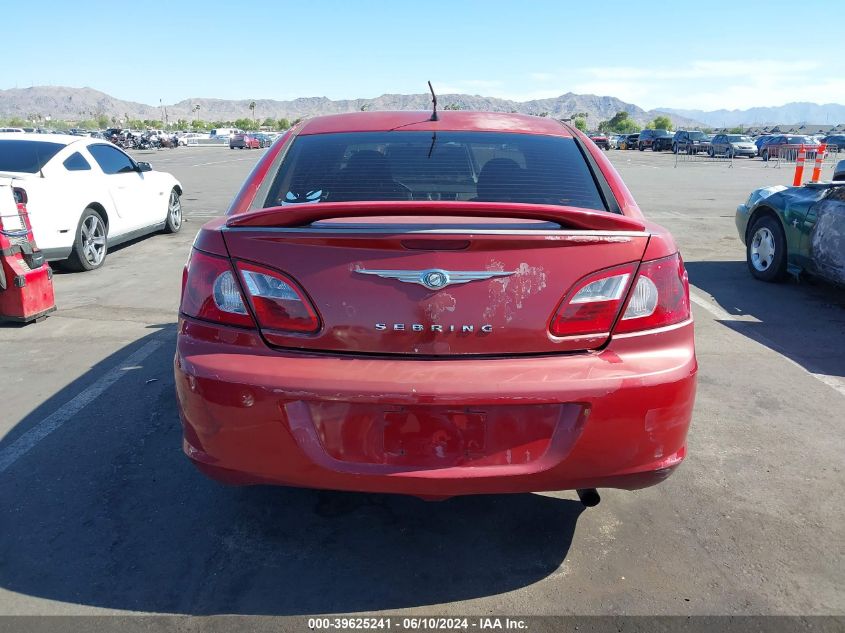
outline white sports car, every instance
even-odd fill
[[[86,137],[16,133],[0,135],[0,175],[13,177],[26,192],[28,209],[36,242],[50,261],[61,261],[69,268],[80,271],[98,268],[103,264],[109,247],[155,231],[177,232],[182,225],[181,185],[171,174],[153,171],[149,163],[136,161],[116,146],[104,140]]]

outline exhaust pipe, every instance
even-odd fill
[[[588,489],[577,489],[576,491],[580,501],[586,507],[595,507],[601,502],[601,498],[596,488],[590,488]]]

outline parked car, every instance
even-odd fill
[[[178,141],[179,145],[186,146],[190,144],[198,144],[199,139],[207,139],[210,137],[204,133],[186,132],[178,136]]]
[[[674,137],[673,133],[668,130],[665,134],[657,136],[653,141],[652,148],[653,151],[667,151],[671,150]]]
[[[182,226],[181,196],[182,188],[179,182],[169,173],[153,171],[149,163],[138,162],[111,143],[94,138],[63,135],[18,134],[0,138],[0,175],[20,180],[28,194],[28,209],[36,242],[50,261],[60,261],[68,268],[79,271],[99,268],[104,263],[109,247],[160,230],[175,234]]]
[[[739,236],[746,246],[746,258],[749,271],[757,279],[772,282],[783,280],[789,273],[795,274],[808,273],[845,286],[845,251],[842,247],[842,237],[845,233],[845,161],[840,161],[835,169],[833,182],[812,183],[797,187],[769,186],[754,190],[745,203],[738,206],[736,213],[736,224]]]
[[[654,151],[658,151],[671,148],[673,135],[664,129],[644,129],[639,133],[638,142],[638,150],[643,151],[646,149],[651,149]]]
[[[672,150],[675,154],[680,153],[696,154],[700,152],[705,152],[709,149],[710,141],[707,135],[700,131],[696,130],[679,130],[674,133],[672,144]]]
[[[209,133],[209,138],[213,139],[222,140],[227,140],[232,139],[230,138],[241,131],[235,128],[214,128]]]
[[[784,157],[787,151],[792,159],[798,152],[800,146],[803,145],[813,148],[818,144],[812,137],[800,135],[778,135],[771,138],[761,149],[760,154],[765,162],[771,158]],[[815,158],[815,152],[811,151],[806,156]]]
[[[776,138],[776,135],[762,135],[757,137],[754,141],[756,148],[757,146],[757,151],[758,155],[762,155],[762,147],[769,142],[775,138]]]
[[[639,136],[639,132],[625,135],[619,143],[619,149],[623,149],[632,150],[637,148],[638,140]]]
[[[845,152],[845,134],[836,134],[827,136],[822,140],[827,144],[829,153],[841,153]]]
[[[622,135],[614,134],[609,137],[609,145],[610,149],[620,149],[619,144],[625,137]]]
[[[599,147],[606,150],[610,149],[609,139],[604,133],[598,132],[593,132],[588,134],[588,137]]]
[[[229,145],[230,149],[248,149],[255,148],[257,149],[261,147],[260,141],[253,134],[239,133],[232,136],[229,141]]]
[[[263,163],[268,169],[254,170],[224,217],[205,224],[198,233],[184,274],[174,371],[185,453],[203,473],[226,482],[271,484],[417,495],[428,499],[480,493],[576,489],[586,506],[598,502],[596,487],[640,488],[661,482],[684,459],[697,372],[687,276],[675,242],[666,229],[644,219],[619,176],[585,134],[551,119],[514,114],[444,111],[433,121],[414,112],[358,112],[307,119],[285,145],[275,144]]]
[[[723,155],[728,157],[745,156],[749,158],[754,158],[757,154],[757,148],[751,138],[747,136],[738,134],[717,134],[710,143],[710,147],[708,152],[711,157],[718,155]]]
[[[6,127],[0,127],[0,133],[24,133],[24,130],[22,128]]]
[[[267,134],[261,133],[256,133],[251,135],[259,141],[259,148],[263,148],[268,147],[272,144],[272,140]]]

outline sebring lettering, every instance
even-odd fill
[[[447,325],[435,324],[425,325],[416,323],[412,324],[398,323],[389,324],[385,323],[376,323],[374,328],[378,331],[392,330],[396,332],[404,332],[408,331],[417,332],[425,332],[427,331],[441,333],[448,332],[473,333],[477,331],[481,333],[488,334],[493,332],[493,326],[489,324],[482,325],[476,329],[476,326],[467,324],[461,325]]]

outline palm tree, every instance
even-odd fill
[[[255,126],[255,109],[256,105],[255,101],[251,101],[249,105],[249,108],[252,112],[253,126]]]

